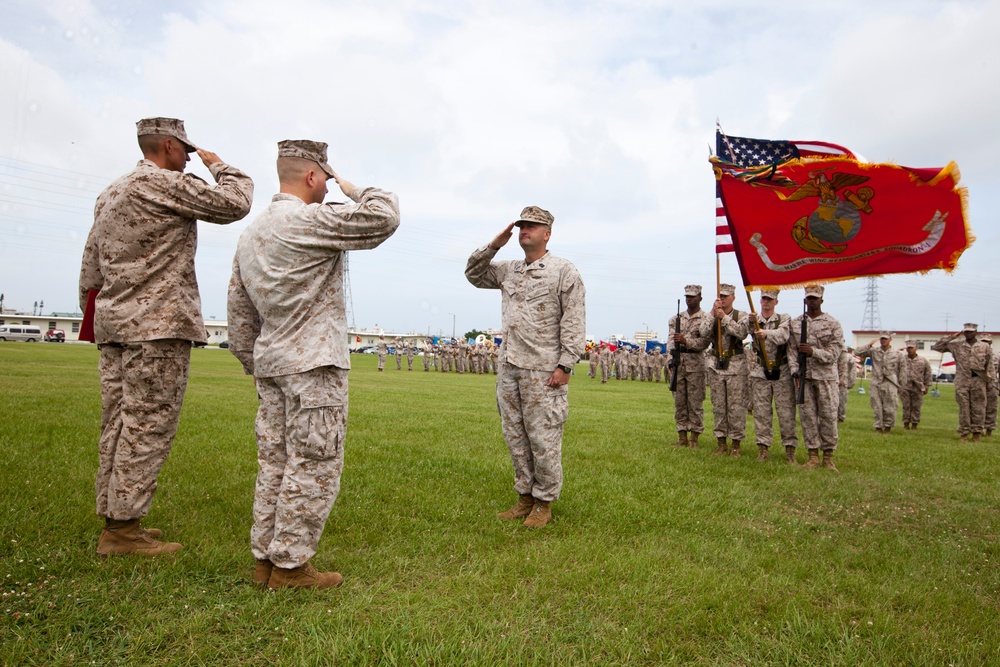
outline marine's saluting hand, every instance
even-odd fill
[[[509,241],[512,236],[512,231],[516,223],[512,222],[488,244],[489,246],[495,249],[500,249]]]

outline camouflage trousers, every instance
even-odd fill
[[[425,351],[423,358],[423,365],[425,372],[429,371],[430,363],[430,354]]]
[[[256,559],[268,559],[278,567],[291,568],[301,566],[313,556],[339,491],[343,462],[348,410],[348,370],[331,367],[321,367],[303,373],[267,378],[256,378],[260,401],[255,427],[258,450],[258,470],[253,509],[254,522],[251,531],[251,549]]]
[[[787,367],[783,368],[779,380],[771,381],[765,378],[751,377],[750,381],[753,411],[753,418],[755,441],[757,445],[771,446],[773,439],[773,420],[772,411],[777,414],[781,445],[794,447],[798,445],[796,426],[796,397]]]
[[[511,455],[514,473],[515,491],[519,494],[530,494],[538,500],[553,501],[558,499],[563,481],[561,454],[563,430],[568,414],[568,385],[549,387],[546,383],[552,372],[523,369],[502,361],[497,382],[497,402],[500,415],[503,435]]]
[[[100,345],[99,370],[102,400],[102,430],[99,445],[99,464],[95,485],[97,515],[118,520],[138,519],[148,514],[157,485],[157,478],[173,444],[188,380],[191,346],[189,341],[172,339],[142,342]]]
[[[379,353],[378,356],[378,369],[381,370],[384,368],[386,360],[386,354]]]
[[[596,358],[594,358],[589,360],[589,369],[588,376],[592,378],[597,378],[597,372],[598,362]]]
[[[676,390],[674,394],[676,428],[678,432],[685,431],[691,432],[697,435],[704,431],[704,401],[706,393],[706,379],[704,371],[698,372],[685,371],[682,365],[677,374]]]
[[[902,421],[906,424],[918,424],[920,421],[922,407],[924,400],[924,393],[919,389],[901,389],[898,394],[902,404]]]
[[[715,372],[709,372],[710,394],[714,424],[713,433],[716,438],[729,438],[742,441],[745,437],[746,426],[747,396],[747,377],[742,374],[723,375]]]
[[[988,388],[987,387],[986,393],[985,418],[984,425],[985,429],[990,430],[996,430],[998,413],[998,397],[996,388]]]
[[[600,368],[602,383],[606,383],[610,377],[611,371],[611,366],[610,362],[606,360],[602,360],[600,364]]]
[[[401,370],[402,364],[402,356],[400,353],[396,353],[395,356],[397,370]]]
[[[413,356],[411,355],[407,355],[407,361],[408,371],[412,371],[413,365]]]
[[[986,386],[985,381],[980,378],[974,377],[955,384],[955,395],[959,410],[959,422],[958,431],[959,435],[966,435],[983,432],[985,427]]]
[[[891,428],[895,425],[898,400],[898,388],[890,382],[883,382],[878,385],[871,384],[869,393],[871,406],[874,414],[874,429]]]
[[[804,444],[809,449],[836,450],[838,435],[838,425],[837,418],[839,402],[839,391],[838,380],[817,380],[805,379],[804,403],[798,407]]]
[[[838,421],[842,422],[846,420],[846,412],[848,397],[850,390],[848,387],[839,387]]]

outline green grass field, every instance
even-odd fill
[[[495,405],[493,377],[388,370],[375,373],[375,356],[355,355],[343,486],[314,562],[345,574],[345,585],[334,591],[259,592],[249,584],[253,561],[247,545],[256,465],[252,423],[256,399],[252,383],[224,350],[196,350],[179,432],[147,521],[186,546],[175,558],[98,560],[94,552],[101,522],[94,514],[93,483],[100,418],[96,347],[92,346],[0,343],[0,662],[4,665],[541,665],[1000,665],[1000,546],[997,539],[1000,442],[960,443],[956,437],[957,409],[949,386],[941,399],[928,398],[920,431],[875,435],[866,398],[852,393],[836,461],[843,474],[789,468],[781,462],[711,456],[707,437],[699,451],[673,448],[672,400],[664,384],[591,381],[582,363],[570,386],[570,416],[564,441],[565,486],[551,525],[538,532],[494,517],[516,499]]]

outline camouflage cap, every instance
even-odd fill
[[[892,333],[888,331],[882,331],[879,336],[880,340],[882,338],[891,339],[892,337]]]
[[[702,292],[702,286],[695,284],[687,284],[684,291],[685,296],[701,296]]]
[[[776,289],[770,289],[766,290],[761,290],[760,296],[763,298],[777,299],[780,292],[780,290]]]
[[[963,332],[967,331],[976,332],[978,331],[978,325],[975,323],[965,323],[963,327]]]
[[[308,140],[286,140],[278,142],[278,157],[293,157],[306,159],[318,164],[329,178],[333,178],[335,174],[327,161],[327,153],[328,145],[324,142],[320,142]]]
[[[807,285],[805,288],[805,297],[813,296],[822,298],[825,290],[823,286],[814,284],[812,285]]]
[[[905,347],[910,348],[916,348],[917,344],[915,340],[906,340],[905,343]]]
[[[720,296],[731,296],[735,294],[735,286],[730,284],[720,284],[719,288],[719,292]]]
[[[548,211],[536,206],[527,206],[521,212],[520,217],[514,224],[518,226],[525,222],[541,224],[545,225],[551,228],[554,221],[554,216]]]
[[[992,337],[990,333],[984,332],[979,335],[979,340],[985,342],[992,343]]]
[[[183,120],[169,118],[158,117],[154,118],[144,118],[136,122],[137,132],[137,136],[160,135],[172,137],[178,139],[185,147],[187,152],[190,153],[197,150],[196,146],[187,138]]]

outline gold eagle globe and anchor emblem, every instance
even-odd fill
[[[829,168],[809,172],[809,179],[787,196],[778,195],[783,201],[797,201],[812,197],[819,197],[819,204],[812,214],[800,218],[792,225],[791,236],[799,247],[812,254],[841,253],[847,248],[847,244],[860,232],[862,224],[861,213],[870,214],[873,210],[870,203],[876,192],[870,187],[860,187],[855,191],[843,189],[869,181],[869,176],[837,172],[826,174]]]

